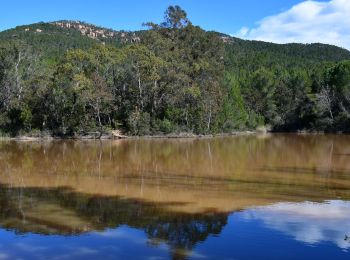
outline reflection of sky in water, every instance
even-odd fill
[[[156,249],[147,245],[147,239],[142,231],[123,226],[116,229],[110,229],[103,232],[94,232],[87,234],[75,236],[45,236],[33,234],[17,235],[12,232],[0,230],[0,260],[5,259],[51,259],[55,260],[74,259],[166,259],[168,255],[167,247],[163,244],[159,245]]]
[[[190,259],[340,259],[349,259],[350,242],[344,241],[345,235],[350,233],[350,202],[338,201],[330,201],[323,203],[313,203],[309,202],[297,203],[280,203],[263,207],[258,207],[235,213],[228,216],[228,221],[219,234],[209,234],[204,241],[198,241],[192,249],[184,254]],[[98,231],[73,236],[26,234],[20,235],[8,230],[0,229],[0,260],[5,259],[105,259],[168,259],[172,257],[170,247],[164,240],[157,243],[152,243],[143,228],[132,228],[124,225],[117,228]]]
[[[344,240],[345,236],[350,234],[350,202],[342,201],[328,201],[324,203],[314,203],[310,202],[296,203],[280,203],[269,206],[255,208],[244,212],[244,218],[251,220],[261,220],[268,228],[283,232],[298,241],[314,245],[323,242],[332,242],[342,249],[350,249],[350,242]]]

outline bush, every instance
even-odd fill
[[[236,127],[235,123],[231,120],[227,120],[223,123],[222,128],[222,130],[224,133],[228,133],[234,131]]]
[[[149,135],[150,133],[150,115],[146,112],[141,113],[138,111],[134,111],[136,112],[131,113],[127,121],[128,128],[131,134],[134,135]]]
[[[159,125],[159,129],[162,133],[167,134],[174,132],[175,128],[173,124],[170,120],[166,119],[162,119],[164,120],[158,120],[157,123],[158,127]]]
[[[342,132],[346,132],[349,133],[350,131],[350,115],[348,113],[342,112],[336,118],[334,124],[334,129]]]
[[[8,138],[11,136],[9,134],[1,130],[0,131],[0,139],[4,138]]]
[[[25,131],[30,131],[31,129],[31,125],[33,117],[32,113],[28,106],[24,106],[24,108],[22,108],[22,110],[20,114],[20,118],[21,120]]]

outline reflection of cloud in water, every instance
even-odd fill
[[[109,229],[102,232],[92,232],[89,234],[94,235],[100,237],[112,239],[117,239],[128,240],[128,242],[131,242],[137,244],[144,244],[147,242],[147,238],[140,232],[136,232],[131,229],[127,227],[120,227],[116,229]]]
[[[86,257],[92,255],[96,255],[100,252],[99,251],[89,248],[85,247],[81,247],[73,248],[67,247],[67,250],[65,254],[59,255],[56,256],[51,258],[53,260],[57,260],[72,259],[85,256]],[[45,259],[45,257],[42,258]]]
[[[35,245],[31,245],[23,243],[15,243],[14,246],[19,250],[30,252],[35,252],[44,251],[48,249],[47,247],[39,246]]]
[[[9,259],[10,259],[9,255],[4,253],[0,253],[0,260]]]
[[[323,203],[302,202],[304,203],[278,203],[270,206],[258,207],[247,211],[243,214],[245,219],[253,219],[262,220],[266,226],[272,229],[280,231],[294,237],[295,240],[311,244],[316,244],[322,242],[332,242],[342,249],[346,249],[350,248],[350,243],[344,240],[345,236],[350,233],[350,202],[342,201],[327,201]]]
[[[64,252],[63,254],[56,254],[58,255],[47,257],[53,249],[52,247],[44,247],[33,244],[15,243],[4,250],[5,252],[0,252],[0,260],[11,259],[21,260],[22,259],[27,259],[15,255],[18,253],[23,254],[35,259],[48,259],[57,260],[74,259],[80,257],[88,257],[92,255],[96,255],[101,253],[97,250],[86,247],[80,246],[74,247],[62,245],[58,245],[55,249],[59,251]]]

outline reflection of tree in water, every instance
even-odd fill
[[[144,229],[151,239],[152,238],[154,243],[157,244],[157,240],[165,241],[170,245],[174,259],[183,259],[193,248],[199,241],[205,241],[210,234],[220,234],[222,230],[223,226],[225,226],[227,222],[227,214],[207,214],[205,215],[179,215],[171,217],[168,219],[160,219],[147,225]]]
[[[73,192],[66,188],[14,188],[6,186],[0,186],[0,224],[3,228],[12,229],[19,233],[24,233],[28,232],[48,235],[52,234],[71,235],[97,230],[103,230],[107,228],[114,228],[123,225],[144,230],[150,240],[150,244],[156,245],[162,242],[166,243],[170,246],[172,257],[176,259],[182,259],[186,257],[198,242],[203,241],[211,234],[219,234],[227,222],[227,214],[216,213],[200,214],[178,213],[171,212],[165,209],[169,204],[154,203],[103,196],[95,196]]]

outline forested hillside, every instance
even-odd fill
[[[171,6],[166,11],[164,20],[161,24],[147,23],[144,31],[134,32],[116,31],[77,21],[61,21],[20,26],[0,33],[0,135],[46,134],[58,136],[73,136],[93,131],[104,132],[114,129],[121,129],[129,134],[139,135],[189,132],[199,134],[229,132],[254,128],[268,124],[274,131],[294,131],[301,130],[350,132],[350,51],[338,47],[321,44],[287,44],[283,45],[254,41],[246,41],[215,32],[208,32],[193,24],[188,20],[186,12],[177,6]]]

